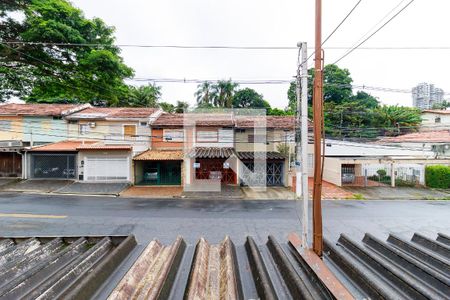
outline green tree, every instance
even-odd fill
[[[324,102],[332,102],[339,104],[353,99],[352,88],[351,83],[352,85],[353,80],[348,69],[340,69],[337,65],[331,64],[325,66],[323,72],[323,81],[324,86],[323,91]],[[295,81],[290,84],[288,91],[288,101],[289,99],[288,109],[294,113],[296,110],[296,83]],[[308,101],[311,106],[312,103],[312,97],[314,77],[314,67],[308,70],[309,77],[308,78]]]
[[[379,102],[378,102],[377,98],[376,98],[368,93],[367,93],[363,91],[357,91],[356,95],[353,97],[353,101],[357,102],[357,103],[362,105],[368,108],[375,108],[379,106]]]
[[[221,80],[216,83],[218,84],[213,85],[213,94],[212,101],[213,99],[213,104],[215,107],[226,108],[231,108],[233,104],[233,98],[235,93],[238,86],[238,84],[231,81],[231,79],[229,80]]]
[[[373,125],[377,127],[385,130],[387,134],[399,134],[414,131],[420,124],[422,120],[420,110],[416,108],[406,107],[396,105],[394,106],[383,105],[375,109],[374,112],[376,114]]]
[[[99,18],[87,19],[81,11],[65,0],[24,0],[20,1],[2,1],[0,5],[0,40],[5,42],[9,41],[47,43],[47,44],[0,44],[0,98],[5,99],[13,95],[31,102],[105,102],[110,105],[117,105],[119,101],[128,95],[128,88],[123,79],[133,76],[133,70],[124,64],[120,55],[120,49],[114,45],[114,28],[108,26]],[[89,46],[77,47],[66,45],[70,43],[97,44],[103,45],[99,47]],[[23,20],[13,16],[21,15],[25,16]]]
[[[207,81],[206,81],[197,86],[197,90],[194,95],[195,95],[198,107],[204,107],[202,108],[208,107],[213,105],[213,99],[214,93],[213,84]]]
[[[130,94],[131,94],[128,105],[138,107],[158,107],[159,103],[158,102],[161,96],[161,87],[154,84],[143,85],[143,86],[136,87],[130,86]]]
[[[254,89],[249,88],[246,88],[239,90],[234,94],[233,101],[233,107],[238,108],[263,108],[267,109],[270,108],[270,104],[266,101],[263,99],[263,95],[257,93]]]
[[[161,102],[160,101],[159,106],[163,111],[170,113],[173,113],[175,110],[175,106],[173,104],[166,102]]]
[[[185,113],[183,112],[189,108],[189,103],[188,103],[184,101],[177,101],[176,105],[174,107],[174,112],[179,113]]]

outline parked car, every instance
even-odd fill
[[[343,173],[342,176],[342,183],[354,183],[355,179],[355,175],[351,173]]]

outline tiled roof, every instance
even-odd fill
[[[423,110],[422,113],[428,113],[443,114],[450,114],[450,110]]]
[[[74,114],[72,114],[67,118],[70,119],[123,119],[129,118],[144,119],[149,117],[153,114],[158,111],[158,108],[134,107],[91,107]]]
[[[189,157],[194,158],[228,158],[234,154],[235,154],[235,152],[233,148],[229,148],[209,147],[197,147],[192,149],[189,153]]]
[[[194,114],[175,114],[163,113],[152,125],[158,127],[182,126],[186,123],[188,125],[190,121],[195,122],[196,126],[216,126],[244,128],[252,128],[255,126],[265,126],[268,128],[291,129],[295,127],[295,116],[234,116],[231,114],[200,113]],[[311,122],[308,126],[311,127]],[[186,122],[184,119],[186,117]]]
[[[184,115],[182,114],[176,114],[162,113],[152,124],[152,126],[157,126],[164,127],[164,126],[171,127],[169,126],[182,127],[184,124]]]
[[[184,156],[184,152],[180,150],[148,150],[144,152],[137,155],[132,159],[135,160],[140,160],[138,161],[147,160],[183,160]]]
[[[282,129],[294,129],[296,124],[296,120],[294,116],[236,116],[236,128],[252,128],[262,126],[267,128]],[[309,122],[308,127],[312,126],[311,122]]]
[[[81,109],[86,106],[73,104],[7,104],[3,105],[0,105],[0,115],[31,116],[61,116],[70,111],[71,110]]]
[[[230,127],[234,126],[234,121],[231,115],[223,114],[206,113],[200,114],[173,114],[165,113],[159,116],[157,120],[152,123],[152,126],[159,127],[172,127],[170,126],[181,127],[185,124],[190,125],[194,123],[196,126],[215,127]]]
[[[114,236],[74,237],[60,237],[0,238],[0,299],[91,299],[102,284],[108,281],[109,274],[115,270],[134,249],[137,244],[134,236]]]
[[[43,145],[33,147],[27,151],[32,151],[32,152],[36,151],[63,152],[73,152],[77,151],[78,147],[82,146],[84,142],[84,145],[90,145],[96,143],[95,141],[90,141],[70,140],[64,140],[66,141],[62,141]]]
[[[79,150],[121,150],[128,151],[132,150],[132,146],[131,145],[119,144],[106,144],[102,143],[88,144],[85,143],[83,146],[83,144],[78,146],[76,149]]]
[[[386,137],[381,139],[376,143],[400,143],[409,142],[422,143],[420,142],[427,143],[450,143],[450,130],[440,130],[438,131],[428,131],[412,133],[398,136],[394,137]]]
[[[252,160],[256,158],[257,159],[280,160],[284,160],[285,158],[281,153],[277,152],[237,152],[237,155],[239,159],[244,160]]]

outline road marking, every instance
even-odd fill
[[[33,214],[15,213],[0,213],[0,217],[15,218],[33,218],[52,219],[62,219],[67,217],[68,216],[62,215],[53,215],[37,214]]]

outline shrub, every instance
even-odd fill
[[[398,187],[415,187],[417,183],[410,181],[405,180],[398,178],[396,179],[395,180],[395,185]]]
[[[379,176],[381,178],[387,175],[387,174],[386,170],[382,169],[377,170],[376,172]]]
[[[427,166],[425,170],[425,176],[426,186],[432,188],[450,188],[450,167],[441,165],[435,165],[433,166]]]

